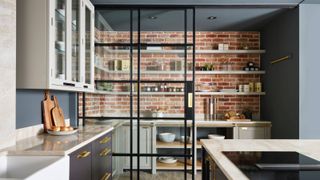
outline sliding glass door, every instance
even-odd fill
[[[195,76],[194,71],[195,63],[195,8],[167,7],[158,8],[152,7],[135,7],[119,8],[104,6],[96,6],[95,52],[96,56],[95,69],[96,94],[85,95],[83,105],[91,104],[85,101],[89,100],[93,101],[94,110],[84,107],[83,119],[89,121],[98,121],[102,123],[112,123],[116,126],[113,137],[113,161],[114,179],[169,179],[173,177],[180,179],[194,179],[197,167],[195,140],[194,109],[195,104],[194,97],[194,82]]]

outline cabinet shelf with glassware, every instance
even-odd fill
[[[17,2],[19,11],[17,15],[17,26],[19,27],[17,33],[17,87],[19,89],[41,89],[58,90],[82,92],[94,92],[94,7],[89,0],[74,0],[70,1],[64,0],[36,0],[34,1],[21,1]],[[38,26],[29,26],[35,22]],[[37,11],[33,11],[36,7]]]

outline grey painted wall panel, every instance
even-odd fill
[[[278,17],[264,27],[262,31],[262,48],[267,50],[267,53],[262,56],[262,68],[266,70],[267,74],[263,76],[264,88],[267,94],[261,98],[261,107],[262,119],[272,121],[272,133],[271,131],[272,138],[299,138],[299,124],[299,9],[295,9],[289,11]],[[284,61],[273,65],[270,64],[270,61],[290,54],[293,56],[288,61]]]
[[[320,5],[312,4],[304,4],[300,6],[300,71],[300,125],[299,130],[300,134],[300,138],[320,138],[320,104],[319,106],[320,98],[320,61],[319,57],[320,53],[320,48],[319,44],[320,40]]]
[[[17,95],[16,102],[17,103],[16,108],[17,108],[16,115],[16,127],[17,129],[30,126],[37,125],[42,123],[41,102],[43,99],[43,90],[16,90]],[[68,92],[57,91],[53,91],[50,95],[56,95],[58,99],[59,104],[64,111],[65,119],[70,118],[72,124],[75,125],[76,109],[75,103],[76,97],[76,93]]]

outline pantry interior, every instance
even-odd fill
[[[201,148],[200,139],[207,139],[209,135],[218,135],[227,139],[260,139],[292,137],[298,125],[298,116],[295,111],[298,107],[299,23],[298,9],[291,7],[285,7],[197,8],[134,8],[95,6],[95,93],[79,93],[79,115],[85,123],[106,123],[115,122],[119,124],[113,133],[113,174],[120,179],[128,174],[128,170],[142,170],[152,174],[165,170],[176,171],[184,170],[186,176],[191,177],[201,169]],[[160,157],[174,157],[175,163],[162,163]],[[169,143],[167,137],[161,137],[163,133],[175,134],[174,141]],[[283,129],[288,122],[294,128]],[[189,103],[193,105],[188,113]],[[195,99],[190,103],[188,99]]]

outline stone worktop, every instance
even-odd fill
[[[63,155],[67,155],[101,137],[107,133],[113,130],[112,124],[98,125],[90,124],[83,127],[79,127],[78,133],[73,135],[63,136],[55,136],[47,134],[42,134],[32,137],[21,140],[16,142],[14,146],[9,147],[0,151],[2,154],[15,155],[52,155],[56,156]]]
[[[231,121],[219,120],[213,121],[195,120],[195,126],[198,127],[271,127],[271,122],[269,121]],[[169,126],[167,127],[176,126],[184,126],[184,121],[182,120],[140,120],[140,125],[143,126]],[[130,121],[125,119],[121,120],[99,120],[91,119],[86,121],[90,124],[113,124],[113,126],[125,125],[129,125]],[[192,122],[191,120],[188,120],[187,123],[188,126],[191,126]],[[133,122],[135,127],[137,122],[135,119]]]
[[[202,145],[207,152],[212,158],[222,171],[228,179],[238,179],[236,180],[248,179],[221,151],[295,151],[315,159],[320,161],[320,153],[319,149],[320,145],[320,140],[201,140]]]

